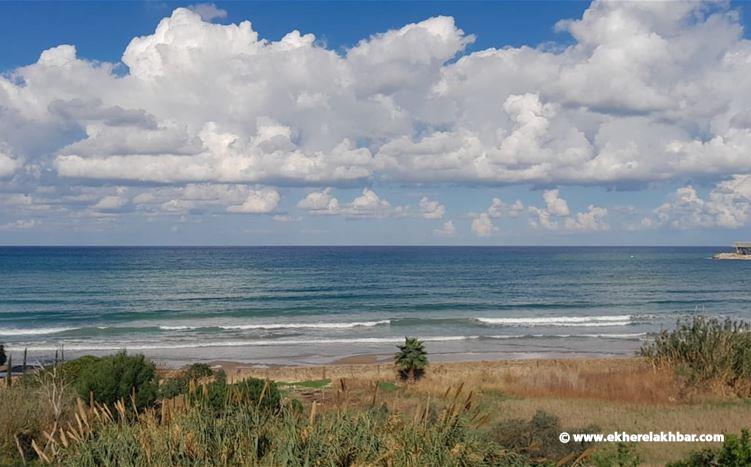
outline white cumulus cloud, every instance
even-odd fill
[[[428,197],[423,196],[419,202],[419,206],[421,213],[422,217],[429,219],[440,219],[444,217],[445,211],[445,206],[439,203],[438,201],[429,199]]]
[[[298,202],[297,207],[308,211],[314,214],[339,215],[355,218],[369,218],[404,217],[408,215],[408,206],[393,206],[386,200],[381,198],[372,190],[368,188],[363,189],[361,195],[354,198],[351,202],[342,204],[331,193],[331,188],[327,188],[319,192],[311,192]]]
[[[484,212],[471,221],[471,230],[478,236],[483,237],[487,237],[491,235],[497,228],[495,227],[491,218],[488,214]]]
[[[521,200],[517,200],[510,205],[504,202],[498,197],[492,199],[490,207],[486,211],[491,218],[500,218],[506,216],[513,218],[518,217],[524,210],[524,205]]]
[[[297,207],[313,213],[363,217],[404,217],[408,208],[393,205],[368,187],[350,202],[339,202],[328,187],[460,185],[602,186],[635,188],[715,182],[716,188],[703,198],[690,185],[666,201],[645,223],[676,228],[711,226],[735,228],[747,224],[747,198],[737,184],[751,172],[751,42],[745,38],[740,14],[727,2],[630,2],[594,1],[580,18],[563,18],[555,25],[563,40],[551,46],[511,46],[501,43],[485,49],[468,49],[475,37],[449,16],[435,16],[370,35],[347,49],[330,48],[307,31],[292,30],[275,41],[261,36],[249,20],[233,24],[216,24],[228,14],[211,3],[176,9],[148,33],[131,39],[117,64],[80,57],[74,44],[61,44],[40,52],[36,62],[0,73],[0,189],[4,193],[30,193],[41,202],[13,205],[13,209],[58,209],[115,214],[130,209],[147,213],[233,212],[270,213],[278,210],[280,186],[305,186],[313,190]],[[527,208],[534,226],[547,230],[606,231],[607,208],[593,205],[574,213],[556,190],[547,190],[542,205]],[[519,201],[509,204],[494,200],[489,209],[472,220],[474,233],[490,235],[495,218],[518,216],[526,207]],[[414,215],[442,220],[446,207],[427,197]],[[130,187],[128,198],[103,190],[119,186]]]
[[[27,230],[35,228],[42,224],[41,222],[35,219],[24,219],[22,220],[16,220],[16,221],[0,225],[0,231],[12,231]]]
[[[442,237],[452,237],[456,234],[456,230],[453,223],[450,219],[449,221],[444,222],[440,229],[434,229],[434,235]]]
[[[643,226],[649,228],[662,226],[677,229],[708,228],[723,228],[736,229],[747,225],[751,219],[751,175],[737,175],[718,184],[704,198],[700,196],[696,189],[690,185],[679,188],[661,205],[654,212],[654,217],[648,217],[643,220]]]
[[[261,214],[273,212],[277,207],[280,200],[280,194],[275,190],[268,189],[266,190],[255,190],[250,192],[242,203],[238,205],[228,206],[227,211],[232,213]]]
[[[8,177],[12,175],[22,166],[22,162],[8,154],[4,153],[0,150],[0,178]]]
[[[223,9],[219,8],[213,3],[200,3],[189,7],[193,11],[194,11],[205,21],[211,21],[218,18],[227,18],[227,11]]]
[[[530,215],[529,222],[532,227],[548,230],[574,231],[588,232],[609,230],[610,226],[604,219],[608,213],[607,209],[592,204],[588,206],[586,211],[572,214],[566,200],[560,197],[560,193],[558,189],[543,191],[543,198],[546,207],[529,206],[528,210]]]

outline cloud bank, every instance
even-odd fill
[[[321,46],[313,35],[292,31],[276,43],[259,37],[249,21],[225,26],[205,21],[218,15],[208,4],[192,10],[180,8],[161,21],[152,35],[133,38],[121,57],[129,72],[118,76],[113,65],[78,58],[74,45],[63,45],[44,51],[36,63],[12,71],[0,80],[0,104],[3,110],[2,143],[29,164],[44,162],[61,177],[164,183],[196,182],[340,184],[373,178],[406,182],[583,183],[644,182],[710,174],[724,176],[751,169],[751,159],[746,156],[751,140],[751,54],[735,11],[723,5],[694,2],[594,2],[581,19],[558,22],[557,29],[574,37],[574,44],[562,50],[529,47],[490,49],[463,54],[473,37],[457,27],[451,17],[437,17],[370,37],[341,54]],[[7,177],[21,164],[4,153],[0,158],[0,175]],[[48,141],[43,151],[36,140],[41,133]]]
[[[706,179],[718,185],[704,201],[688,186],[658,208],[644,224],[673,226],[702,225],[736,227],[748,221],[748,200],[731,186],[751,171],[751,42],[745,39],[737,12],[726,3],[594,1],[580,19],[559,21],[556,30],[574,39],[570,46],[504,47],[465,52],[475,38],[458,27],[453,18],[440,16],[367,37],[345,51],[330,50],[313,35],[293,30],[276,42],[261,38],[249,21],[227,25],[210,22],[227,14],[210,3],[176,10],[147,35],[133,38],[121,56],[122,64],[96,62],[79,56],[74,45],[61,45],[43,51],[36,62],[0,75],[0,177],[5,191],[55,190],[93,212],[112,213],[137,207],[152,211],[188,212],[218,203],[227,213],[274,214],[280,202],[279,186],[303,186],[315,188],[297,207],[315,214],[341,214],[353,217],[390,217],[403,215],[406,208],[393,206],[368,187],[350,203],[340,203],[327,187],[371,186],[375,183],[423,186],[441,184],[634,187]],[[593,205],[583,212],[573,214],[555,189],[544,192],[545,207],[528,208],[533,225],[544,229],[577,231],[606,230],[607,209]],[[525,207],[519,202],[513,205],[498,204],[474,219],[471,228],[477,235],[490,236],[501,212],[520,214]],[[103,185],[153,187],[140,198],[111,193],[97,197],[82,187]],[[425,196],[416,206],[425,219],[444,219],[445,206]],[[444,223],[441,233],[454,235],[453,223]],[[212,192],[195,199],[194,190]]]

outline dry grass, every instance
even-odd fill
[[[550,360],[495,362],[483,362],[479,364],[457,364],[437,365],[428,377],[417,386],[418,390],[435,392],[457,380],[464,381],[468,386],[482,390],[501,390],[505,395],[529,398],[552,398],[644,403],[669,403],[685,397],[681,392],[681,387],[669,371],[658,371],[638,359],[610,359],[606,360]]]
[[[450,407],[459,386],[462,400],[468,397],[475,401],[477,410],[485,416],[479,425],[488,430],[500,421],[514,419],[530,419],[539,409],[559,417],[562,428],[597,425],[604,434],[619,430],[631,433],[678,431],[685,433],[708,433],[737,432],[751,424],[751,401],[707,392],[685,391],[685,387],[668,369],[657,369],[637,358],[625,359],[597,359],[504,361],[439,363],[429,367],[426,377],[413,385],[395,384],[397,377],[393,366],[388,364],[349,364],[308,367],[251,368],[235,364],[224,364],[229,383],[252,376],[286,382],[314,381],[315,384],[285,386],[292,396],[300,398],[310,410],[314,402],[318,413],[337,412],[384,404],[394,411],[409,417],[427,414],[429,410],[444,411]],[[658,444],[642,443],[635,448],[646,465],[660,465],[686,457],[692,451],[709,446],[697,444]],[[33,413],[20,393],[2,388],[1,398],[19,397],[0,425],[16,430],[18,420],[50,417],[41,412]],[[176,408],[168,405],[161,410]]]
[[[396,465],[402,466],[441,465],[453,466],[478,465],[526,465],[523,456],[509,452],[469,427],[486,415],[474,407],[474,399],[459,388],[452,392],[451,402],[438,414],[427,406],[407,418],[372,404],[367,408],[359,406],[354,410],[319,411],[314,401],[306,413],[285,400],[274,407],[263,408],[261,402],[271,386],[268,380],[259,395],[237,394],[215,407],[200,395],[207,394],[205,385],[194,385],[186,397],[178,396],[177,405],[162,405],[161,410],[147,409],[142,412],[135,411],[135,396],[131,400],[132,412],[127,402],[121,400],[110,406],[94,402],[89,407],[78,398],[74,414],[75,422],[54,429],[32,443],[33,450],[44,464],[85,466],[114,465]],[[352,391],[342,385],[341,395]]]
[[[617,432],[639,433],[667,431],[679,431],[683,433],[717,433],[730,432],[737,433],[751,422],[751,404],[746,402],[659,404],[606,402],[550,398],[507,399],[496,405],[498,409],[497,419],[531,418],[537,410],[543,410],[559,417],[564,427],[584,426],[592,424],[597,426],[605,433]],[[686,457],[690,452],[710,446],[709,444],[677,443],[642,443],[636,448],[646,465],[660,465]]]
[[[449,387],[454,388],[463,383],[465,391],[473,391],[479,394],[478,400],[491,416],[488,426],[505,419],[530,419],[538,409],[559,416],[563,427],[599,426],[604,433],[623,431],[631,433],[670,431],[686,433],[710,433],[737,432],[751,424],[751,402],[742,399],[722,397],[713,393],[687,392],[683,384],[667,369],[657,369],[638,358],[622,359],[596,359],[503,361],[442,363],[431,365],[426,376],[412,387],[377,394],[378,400],[387,402],[390,407],[410,413],[420,408],[429,397],[436,404],[447,403],[443,397]],[[311,391],[307,397],[322,404],[323,410],[371,403],[374,381],[396,381],[396,375],[391,365],[335,365],[324,367],[286,367],[267,369],[234,369],[236,379],[250,374],[285,381],[296,381],[328,378],[332,380],[331,386],[325,390]],[[692,451],[710,446],[705,444],[673,444],[643,443],[636,448],[646,465],[660,465],[683,458]]]
[[[31,441],[35,438],[39,438],[44,430],[55,425],[57,421],[67,418],[64,407],[71,406],[74,399],[73,393],[64,388],[55,388],[60,391],[53,396],[51,385],[43,381],[41,384],[21,385],[20,380],[15,380],[12,387],[0,387],[0,465],[13,465],[12,459],[16,461],[19,450],[28,452],[31,448]]]
[[[532,360],[508,361],[455,362],[430,365],[427,375],[414,386],[413,390],[436,395],[443,392],[445,388],[461,382],[477,390],[501,390],[507,395],[523,397],[551,397],[625,402],[668,403],[681,401],[699,395],[686,393],[681,385],[668,370],[658,370],[638,359],[579,359],[575,360]],[[284,367],[261,369],[234,366],[228,373],[228,380],[239,380],[249,376],[272,379],[278,381],[301,381],[323,379],[361,381],[397,381],[396,372],[391,364],[362,364],[358,365],[338,365],[311,367]]]

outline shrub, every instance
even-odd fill
[[[718,449],[706,449],[692,453],[687,459],[669,464],[669,467],[692,467],[715,466],[746,466],[751,465],[751,443],[748,429],[743,429],[740,437],[731,434],[726,436],[725,440],[722,447]]]
[[[179,377],[169,378],[162,381],[159,387],[159,399],[171,399],[180,395],[188,392],[188,383],[185,378],[177,376]]]
[[[623,443],[618,443],[615,448],[607,448],[599,450],[592,455],[588,464],[597,467],[636,467],[641,465],[641,460],[638,455],[634,452],[634,445]]]
[[[82,466],[115,465],[236,465],[339,466],[362,465],[521,466],[532,465],[523,456],[510,452],[461,423],[427,423],[413,421],[411,416],[403,418],[380,408],[370,409],[331,411],[305,416],[284,408],[274,412],[260,409],[258,405],[241,403],[230,410],[217,414],[206,405],[196,404],[163,420],[148,412],[135,423],[110,423],[100,428],[83,443],[65,448],[57,460],[60,465]]]
[[[418,379],[423,375],[424,371],[428,364],[427,352],[422,341],[415,337],[405,337],[405,344],[397,346],[399,350],[395,355],[394,359],[402,379],[407,379],[410,383]]]
[[[559,441],[559,435],[563,430],[560,424],[558,417],[540,410],[529,421],[519,419],[505,420],[497,424],[491,431],[491,436],[499,444],[514,451],[528,456],[539,461],[558,461],[564,458],[571,458],[575,459],[588,447],[588,443],[577,443],[573,441],[565,444]],[[576,428],[568,431],[579,433],[592,433],[599,432],[598,427],[587,427],[585,428]]]
[[[689,321],[679,321],[675,330],[662,332],[654,341],[643,346],[640,353],[654,364],[673,367],[692,384],[703,383],[716,383],[731,389],[740,395],[751,395],[751,327],[746,323],[740,321],[709,319],[702,317],[696,317]]]
[[[34,459],[37,455],[31,447],[32,439],[39,443],[44,439],[42,432],[48,430],[57,422],[61,423],[68,420],[74,403],[75,394],[58,380],[54,381],[45,374],[39,374],[24,380],[21,384],[16,384],[7,388],[0,388],[0,465],[19,465],[19,451],[16,443],[17,439],[26,460]]]
[[[202,363],[196,363],[189,366],[184,372],[184,378],[188,380],[199,380],[203,378],[207,378],[213,376],[214,372],[209,365]]]
[[[7,355],[6,357],[4,346],[3,344],[0,344],[0,366],[5,364],[7,360]]]
[[[79,374],[75,382],[75,386],[82,399],[88,400],[91,393],[95,401],[109,405],[119,400],[129,401],[133,392],[135,392],[135,405],[139,410],[154,404],[158,390],[158,379],[154,364],[142,355],[128,355],[123,351],[111,356],[104,357],[97,359],[91,359],[81,366]]]
[[[63,363],[60,368],[66,381],[70,383],[75,383],[84,368],[88,367],[99,361],[99,357],[89,355],[85,355],[78,358]]]
[[[197,363],[191,365],[186,369],[176,376],[164,380],[159,387],[159,398],[164,399],[170,399],[182,394],[187,394],[190,381],[196,381],[208,378],[213,376],[217,379],[226,378],[226,376],[222,376],[224,372],[219,372],[215,373],[208,365],[201,363]]]
[[[241,405],[258,406],[273,411],[278,411],[281,407],[282,396],[276,383],[261,379],[251,377],[235,384],[227,385],[226,380],[219,378],[215,381],[207,384],[205,391],[197,391],[196,396],[198,400],[206,402],[213,410],[220,412]]]
[[[231,393],[230,400],[235,397],[235,401],[246,402],[260,405],[260,407],[276,411],[280,408],[282,397],[276,383],[268,380],[264,380],[256,378],[249,378],[230,386],[234,390],[234,394]]]

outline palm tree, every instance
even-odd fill
[[[399,350],[394,357],[396,366],[399,368],[400,375],[403,379],[407,379],[410,383],[414,382],[417,378],[421,377],[428,364],[427,352],[424,348],[423,342],[415,337],[405,337],[405,344],[397,346]]]

